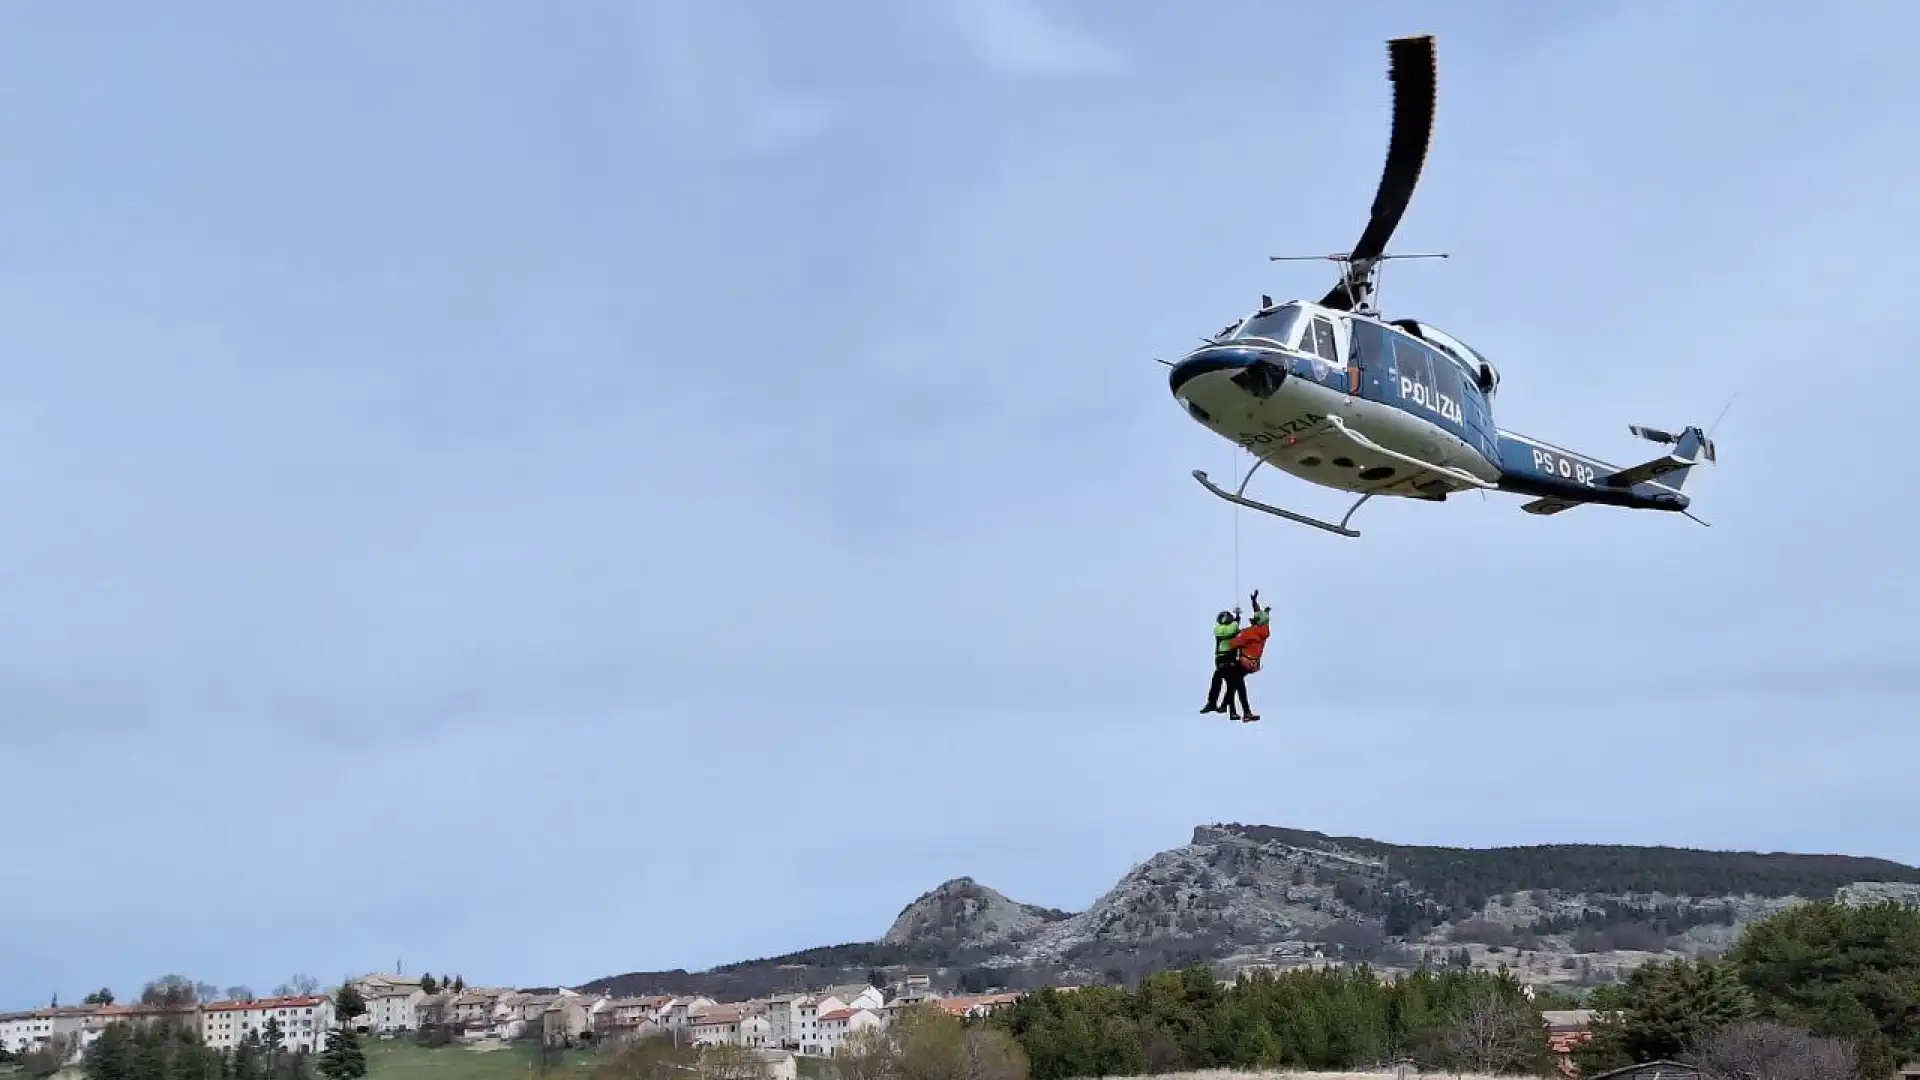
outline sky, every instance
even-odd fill
[[[550,985],[875,938],[914,895],[963,874],[1029,902],[1081,910],[1133,865],[1211,821],[1259,822],[1413,843],[1626,842],[1920,858],[1912,817],[1920,517],[1899,481],[1920,384],[1913,328],[1917,77],[1905,53],[1920,7],[1898,3],[1328,5],[1117,0],[445,0],[135,5],[7,4],[0,36],[0,1009],[178,973],[222,986],[404,967],[493,984]],[[1535,519],[1509,495],[1367,505],[1353,541],[1232,510],[1188,477],[1245,463],[1171,401],[1161,365],[1270,294],[1318,297],[1333,271],[1266,256],[1344,250],[1362,229],[1389,130],[1385,38],[1437,34],[1440,108],[1426,174],[1394,246],[1452,258],[1389,267],[1382,304],[1463,337],[1502,368],[1498,423],[1625,465],[1660,452],[1625,428],[1713,422],[1721,460],[1689,481],[1701,518],[1590,508]],[[1277,637],[1251,690],[1261,724],[1202,716],[1213,613],[1259,587]],[[1263,498],[1338,514],[1338,494],[1263,473]]]

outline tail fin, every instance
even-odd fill
[[[1606,478],[1606,483],[1616,486],[1629,486],[1658,479],[1664,484],[1676,490],[1682,489],[1692,468],[1703,459],[1710,463],[1717,461],[1715,445],[1701,427],[1690,426],[1677,436],[1663,430],[1639,425],[1630,425],[1630,432],[1636,436],[1660,444],[1670,445],[1674,448],[1664,457],[1622,470]]]

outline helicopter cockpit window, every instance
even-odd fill
[[[1293,330],[1301,315],[1301,309],[1290,304],[1250,318],[1231,336],[1236,339],[1255,338],[1267,340],[1282,346],[1288,345]]]

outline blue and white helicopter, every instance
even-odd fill
[[[1351,538],[1360,535],[1347,524],[1359,507],[1377,494],[1435,501],[1471,488],[1532,495],[1522,510],[1548,516],[1586,503],[1681,512],[1696,521],[1682,487],[1692,466],[1716,459],[1709,433],[1691,425],[1678,435],[1639,425],[1629,427],[1635,436],[1672,447],[1664,456],[1624,469],[1493,425],[1492,404],[1501,378],[1496,368],[1471,347],[1433,326],[1411,319],[1385,320],[1372,304],[1380,262],[1396,258],[1446,257],[1386,254],[1386,245],[1409,203],[1430,143],[1436,96],[1434,38],[1418,35],[1389,41],[1389,74],[1395,91],[1389,150],[1367,227],[1351,253],[1324,257],[1343,266],[1341,282],[1317,302],[1262,303],[1261,309],[1231,325],[1170,367],[1170,391],[1197,422],[1253,453],[1255,460],[1235,491],[1225,491],[1197,469],[1192,475],[1210,492],[1230,502]],[[1337,524],[1248,499],[1245,486],[1262,463],[1313,483],[1360,495]]]

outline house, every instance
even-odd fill
[[[752,1025],[763,1043],[769,1026],[764,1016],[748,1016],[742,1006],[715,1006],[690,1018],[688,1026],[693,1044],[697,1046],[725,1045],[732,1046],[748,1046],[748,1034],[744,1029]]]
[[[492,1029],[494,1012],[500,997],[506,992],[498,989],[469,989],[455,995],[449,1002],[449,1023],[460,1028],[467,1037],[474,1038],[485,1037]]]
[[[41,1009],[21,1012],[0,1013],[0,1047],[14,1054],[27,1053],[41,1048],[51,1040],[54,1033],[53,1009]]]
[[[385,973],[372,973],[348,980],[359,989],[364,996],[376,993],[391,992],[397,990],[421,990],[422,982],[419,977]]]
[[[963,1018],[982,1017],[1013,1004],[1021,996],[1015,992],[1001,994],[971,995],[957,996],[938,1000],[934,1005],[950,1015]]]
[[[847,984],[828,988],[824,993],[840,1000],[843,1008],[854,1009],[880,1010],[885,1004],[885,994],[881,989],[868,984]]]
[[[809,1055],[818,1053],[818,1019],[820,1015],[846,1009],[848,1003],[830,994],[818,994],[804,997],[795,1002],[794,1011],[797,1022],[792,1038],[800,1053]]]
[[[543,1046],[576,1046],[590,1030],[589,1015],[591,1000],[572,994],[555,995],[543,1006],[538,1029]]]
[[[54,1007],[20,1012],[0,1013],[0,1048],[14,1054],[43,1049],[57,1040],[67,1046],[70,1060],[76,1061],[109,1025],[118,1022],[141,1024],[170,1021],[197,1032],[201,1027],[201,1007],[197,1005],[173,1006],[142,1005],[120,1006],[87,1006]]]
[[[1895,1080],[1920,1080],[1920,1058],[1905,1064],[1896,1072]]]
[[[799,1020],[797,1004],[805,995],[788,993],[773,995],[763,1000],[766,1008],[765,1015],[769,1025],[768,1037],[770,1046],[788,1049],[797,1048]]]
[[[281,1044],[287,1051],[317,1053],[324,1049],[327,1031],[335,1024],[335,1009],[331,998],[313,995],[210,1003],[200,1006],[200,1034],[203,1042],[216,1049],[228,1049],[239,1045],[250,1034],[263,1035],[270,1023],[276,1023],[281,1036]]]
[[[451,1006],[455,994],[442,992],[430,995],[424,995],[413,1005],[417,1027],[422,1030],[447,1025],[452,1021],[453,1012]]]
[[[658,1022],[664,1010],[674,999],[671,995],[607,999],[590,1016],[596,1039],[615,1037],[625,1039],[640,1037],[643,1029],[656,1030],[663,1026]]]
[[[909,975],[889,986],[889,1006],[906,1005],[937,999],[942,996],[932,988],[930,976],[925,975]]]
[[[1574,1048],[1594,1038],[1590,1027],[1596,1011],[1589,1009],[1543,1010],[1542,1016],[1547,1025],[1549,1049],[1555,1060],[1554,1065],[1563,1076],[1574,1076],[1578,1072],[1571,1059]]]
[[[663,1010],[659,1020],[664,1026],[673,1027],[686,1026],[693,1015],[715,1007],[718,1003],[711,998],[700,995],[674,997]]]
[[[367,1011],[352,1020],[352,1025],[357,1032],[382,1034],[410,1032],[418,1028],[417,1006],[426,996],[417,983],[410,986],[403,984],[381,983],[362,984],[361,993]]]
[[[861,1031],[884,1026],[880,1017],[875,1011],[865,1008],[838,1009],[821,1015],[817,1018],[816,1035],[816,1053],[823,1056],[832,1056],[838,1053],[845,1040]]]

